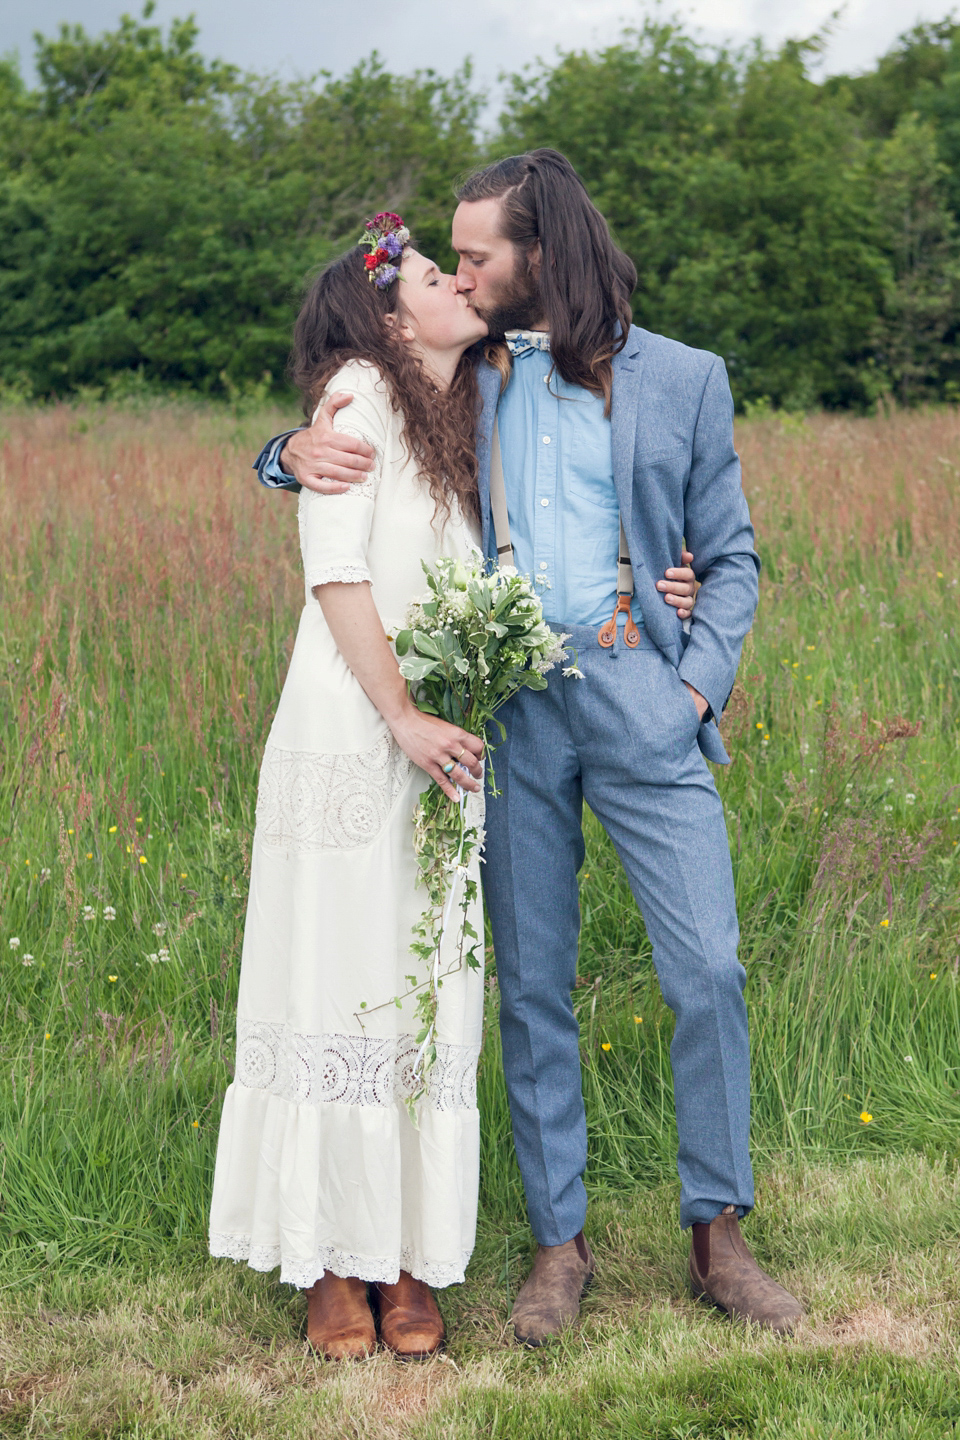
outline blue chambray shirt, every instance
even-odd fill
[[[551,357],[547,349],[529,348],[514,354],[512,377],[498,405],[498,423],[511,535],[517,570],[533,577],[548,622],[599,626],[611,618],[616,602],[619,531],[619,506],[613,477],[611,424],[603,414],[603,399],[551,373]],[[637,624],[643,623],[636,602],[633,615]]]

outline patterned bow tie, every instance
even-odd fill
[[[550,337],[548,332],[525,330],[510,330],[505,333],[505,339],[511,354],[515,357],[537,350],[549,352],[550,348]]]

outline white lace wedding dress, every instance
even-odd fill
[[[406,757],[338,651],[311,587],[330,581],[371,582],[375,604],[390,637],[402,626],[407,604],[426,589],[421,560],[468,553],[476,538],[458,512],[436,533],[433,502],[402,442],[401,422],[374,367],[353,361],[334,376],[327,389],[353,391],[353,403],[337,414],[336,427],[364,437],[377,449],[376,469],[364,483],[337,497],[302,491],[298,515],[307,594],[292,659],[262,763],[238,1002],[236,1070],[223,1107],[210,1219],[210,1252],[266,1271],[280,1265],[280,1280],[307,1289],[325,1272],[393,1283],[402,1268],[435,1287],[461,1281],[475,1240],[479,1143],[475,1080],[482,1024],[482,973],[463,966],[444,981],[440,995],[437,1056],[414,1126],[403,1101],[411,1092],[416,1051],[414,999],[391,1003],[425,967],[409,953],[411,927],[424,907],[412,846],[412,812],[429,778]],[[481,802],[470,799],[469,819],[482,824]],[[483,934],[479,897],[469,921]],[[456,963],[453,933],[441,965]]]

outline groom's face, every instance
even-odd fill
[[[453,219],[452,243],[460,258],[456,276],[458,289],[466,295],[471,306],[487,324],[490,339],[502,339],[506,329],[540,327],[544,322],[540,312],[541,305],[534,265],[535,257],[526,254],[500,233],[500,202],[497,198],[459,204]]]

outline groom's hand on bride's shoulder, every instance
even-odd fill
[[[311,425],[296,432],[287,440],[279,456],[281,469],[304,487],[326,495],[346,492],[352,483],[363,482],[373,467],[374,448],[360,438],[334,429],[333,419],[338,410],[351,403],[354,396],[348,392],[337,392],[328,399]]]

